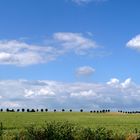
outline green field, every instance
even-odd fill
[[[46,121],[68,121],[83,127],[88,127],[93,128],[104,127],[112,130],[119,133],[132,132],[137,128],[140,129],[140,115],[138,114],[131,114],[111,113],[98,113],[78,112],[36,112],[34,113],[28,112],[21,113],[23,112],[1,112],[0,115],[0,120],[3,124],[5,130],[12,130],[21,129],[28,125],[33,123],[39,125],[45,124],[43,123]]]

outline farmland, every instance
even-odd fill
[[[140,115],[138,114],[133,114],[113,113],[97,113],[79,112],[1,112],[0,115],[0,120],[2,123],[5,131],[6,130],[14,130],[21,129],[31,124],[37,124],[35,125],[39,126],[43,125],[45,122],[56,121],[68,121],[77,125],[81,127],[88,127],[93,128],[104,127],[118,133],[127,133],[132,132],[136,129],[134,128],[140,129]]]

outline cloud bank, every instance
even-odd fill
[[[102,109],[107,108],[114,110],[121,109],[126,110],[131,109],[135,110],[140,109],[139,107],[140,97],[140,85],[135,84],[130,78],[129,78],[122,82],[119,81],[119,79],[114,78],[105,83],[87,83],[81,82],[69,83],[65,83],[56,81],[38,80],[34,81],[22,80],[1,80],[0,83],[0,104],[1,108],[8,108],[6,107],[13,108],[48,108],[53,110],[54,108],[58,109],[58,110],[63,108],[68,109],[78,110],[82,108],[86,110],[97,109]]]

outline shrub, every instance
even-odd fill
[[[25,135],[26,139],[27,140],[45,140],[46,136],[45,137],[45,132],[43,128],[36,127],[36,126],[32,124],[33,125],[28,126],[26,129]],[[20,136],[22,134],[21,132]]]
[[[100,127],[102,128],[97,128],[94,132],[94,138],[97,140],[112,140],[113,132],[113,131],[105,129],[104,127]]]
[[[46,123],[46,126],[44,127],[45,131],[46,137],[47,140],[74,140],[73,133],[73,129],[74,127],[71,123],[67,122],[49,122],[51,123]]]
[[[74,125],[68,122],[48,122],[50,123],[45,123],[45,125],[41,127],[36,127],[35,125],[31,125],[27,127],[26,126],[26,130],[25,132],[20,134],[20,138],[21,136],[23,137],[24,135],[25,140],[74,140],[73,129],[74,131]]]
[[[79,134],[79,140],[94,140],[94,131],[90,128],[83,128]]]

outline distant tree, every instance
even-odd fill
[[[20,112],[20,109],[17,109],[17,112]]]
[[[38,112],[40,110],[38,109],[35,111]]]
[[[25,112],[25,110],[26,109],[22,108],[22,112]]]
[[[110,110],[107,111],[110,112]]]
[[[56,109],[54,109],[54,112],[56,112]]]
[[[6,112],[9,112],[9,108],[8,109],[7,107]]]
[[[83,112],[83,109],[80,109],[80,112]]]
[[[13,108],[12,110],[8,110],[11,112],[15,112],[15,110]]]
[[[70,109],[70,112],[72,112],[72,109]]]
[[[96,113],[95,109],[93,112]]]
[[[45,112],[48,112],[48,109],[46,107]]]
[[[41,113],[42,112],[45,110],[41,109]]]
[[[31,109],[30,113],[31,112],[35,112],[35,109]]]
[[[91,109],[90,113],[94,112],[92,111]]]
[[[3,109],[0,109],[1,112],[3,112]]]
[[[30,112],[30,109],[27,109],[27,112]]]
[[[107,111],[103,109],[102,112],[105,113]]]
[[[65,109],[62,109],[62,112],[65,112]]]
[[[99,113],[98,109],[97,112],[98,113]]]

